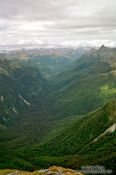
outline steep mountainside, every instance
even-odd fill
[[[8,124],[10,120],[14,117],[18,116],[24,110],[31,105],[31,102],[34,97],[39,95],[41,92],[44,87],[45,89],[46,83],[46,82],[42,77],[38,69],[36,69],[28,65],[29,64],[25,65],[23,63],[14,61],[10,61],[3,58],[4,59],[0,59],[0,119],[1,123],[5,123]]]
[[[103,165],[113,170],[115,169],[115,163],[114,165],[116,150],[116,139],[115,141],[116,133],[116,100],[113,100],[102,108],[97,109],[99,110],[94,111],[80,119],[79,119],[68,126],[66,126],[61,130],[57,131],[57,133],[54,131],[47,139],[43,144],[37,145],[34,146],[27,151],[25,150],[24,155],[26,151],[28,153],[27,155],[32,158],[25,159],[28,160],[28,161],[32,159],[34,163],[35,161],[38,165],[39,167],[39,162],[40,160],[44,162],[46,164],[51,162],[47,161],[50,159],[52,163],[51,164],[55,163],[57,164],[64,165],[68,167],[78,168],[82,165],[89,165],[93,164],[97,165]]]
[[[54,137],[49,139],[47,144],[41,146],[42,150],[47,153],[47,152],[52,155],[58,156],[59,155],[69,155],[74,154],[83,150],[83,147],[87,146],[92,143],[93,144],[99,142],[99,141],[102,137],[108,135],[106,134],[114,132],[116,128],[116,123],[115,125],[116,119],[116,100],[113,100],[113,101],[105,105],[104,107],[97,110],[87,115],[89,116],[85,116],[71,124],[72,125],[67,127],[60,132],[62,133],[56,133],[58,134],[51,137]],[[41,155],[42,151],[40,151],[40,153]],[[107,129],[110,128],[109,130]]]
[[[115,98],[116,96],[116,49],[108,48],[104,46],[102,46],[102,47],[96,50],[97,49],[91,49],[91,51],[87,54],[81,57],[77,60],[65,71],[60,74],[55,78],[53,82],[55,91],[54,93],[52,92],[53,99],[53,103],[60,107],[61,107],[62,113],[62,114],[67,116],[70,115],[81,114],[85,114],[90,111],[104,104],[109,100],[107,99]]]

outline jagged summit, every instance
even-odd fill
[[[101,45],[100,49],[101,48],[105,48],[106,46],[105,45]]]
[[[102,51],[107,51],[107,48],[109,50],[111,48],[104,46],[106,45],[103,45],[98,49]]]
[[[95,55],[98,57],[102,57],[101,56],[108,51],[106,50],[109,50],[109,48],[104,45],[103,45],[99,48],[97,49],[99,50],[97,50]]]
[[[99,60],[107,62],[109,64],[110,62],[111,65],[115,65],[116,55],[116,48],[113,48],[107,47],[104,45],[103,44],[100,48],[92,50],[94,51],[92,52],[91,53],[90,57],[93,58],[95,58],[95,60],[98,60],[101,61]]]

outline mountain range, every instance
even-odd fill
[[[115,148],[116,111],[116,48],[110,48],[103,46],[99,48],[94,48],[62,49],[33,49],[29,50],[24,49],[0,53],[0,168],[11,168],[29,170],[34,170],[38,168],[47,168],[53,165],[58,165],[75,169],[79,168],[83,165],[103,165],[107,168],[115,170]]]

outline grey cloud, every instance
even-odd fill
[[[116,1],[114,0],[72,0],[65,0],[67,1],[59,0],[4,0],[0,0],[0,43],[7,43],[7,42],[15,44],[23,42],[43,42],[47,43],[51,42],[56,43],[72,41],[80,41],[80,42],[84,39],[85,41],[92,40],[105,40],[114,41],[116,38],[116,18],[115,14],[116,10]]]

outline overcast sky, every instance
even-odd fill
[[[25,44],[41,44],[39,45],[45,44],[58,45],[85,44],[89,43],[96,44],[103,44],[113,45],[116,40],[116,0],[0,0],[0,45]]]

